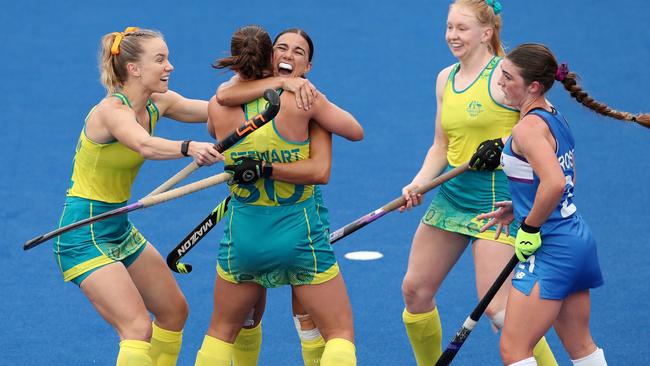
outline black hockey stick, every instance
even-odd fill
[[[213,226],[210,224],[213,220],[213,213],[225,202],[223,202],[209,215],[168,254],[167,259],[167,263],[170,269],[178,273],[187,273],[191,272],[191,265],[179,263],[178,262],[188,251],[198,243]],[[360,218],[340,229],[330,234],[329,239],[331,244],[354,232],[405,204],[405,198],[401,197],[394,200],[380,208]],[[425,193],[460,174],[468,169],[468,164],[466,163],[443,174],[417,189],[417,193]],[[189,265],[189,270],[186,269]]]
[[[192,249],[225,215],[230,198],[230,195],[224,200],[198,225],[167,255],[166,261],[169,268],[176,273],[186,274],[191,272],[192,268],[191,264],[185,263],[179,263],[180,259]]]
[[[435,365],[438,366],[445,366],[450,364],[474,328],[489,304],[513,270],[519,261],[516,255],[513,256],[504,268],[495,281],[463,324],[452,340],[439,358]]]

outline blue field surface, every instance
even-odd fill
[[[174,67],[170,87],[188,97],[208,99],[230,74],[212,69],[209,64],[228,53],[231,33],[244,24],[261,24],[273,35],[290,26],[307,29],[316,45],[311,81],[331,100],[353,113],[366,129],[365,140],[354,143],[335,137],[331,181],[322,190],[331,215],[332,229],[336,229],[396,198],[416,173],[432,141],[435,110],[434,82],[438,71],[454,62],[444,39],[448,1],[418,0],[394,1],[169,1],[108,2],[88,1],[0,1],[0,86],[2,127],[0,197],[0,266],[7,272],[0,277],[0,287],[4,293],[0,302],[0,365],[115,365],[119,338],[99,316],[75,285],[64,283],[49,242],[25,253],[21,247],[26,240],[56,228],[69,181],[74,150],[87,111],[104,96],[97,69],[98,42],[104,34],[133,26],[157,29],[165,35]],[[645,258],[650,242],[647,235],[650,218],[650,130],[601,117],[582,107],[557,85],[548,97],[570,121],[576,140],[577,183],[576,204],[597,238],[605,285],[592,292],[591,328],[595,341],[604,349],[610,365],[650,365],[649,327],[650,267]],[[650,29],[647,25],[650,2],[638,0],[604,1],[543,1],[507,0],[503,2],[503,42],[510,48],[524,42],[543,42],[582,77],[582,85],[594,97],[621,111],[650,112]],[[407,214],[392,213],[334,245],[354,308],[358,365],[415,365],[402,322],[401,280],[405,272],[411,238],[432,194],[427,195],[427,203]],[[219,225],[186,258],[195,268],[191,274],[175,276],[191,306],[178,365],[192,365],[211,316],[217,245],[222,233]],[[130,219],[164,256],[227,195],[226,187],[220,186],[131,214]],[[260,365],[301,365],[299,341],[291,318],[289,288],[269,290]],[[446,345],[477,303],[472,259],[468,250],[450,274],[437,296]],[[496,336],[483,318],[455,359],[454,365],[501,365]],[[191,161],[146,162],[135,184],[132,200],[141,198]],[[166,119],[160,122],[155,133],[163,137],[209,141],[205,126],[180,124]],[[374,261],[349,261],[343,254],[360,250],[381,251],[385,257]],[[561,365],[572,364],[553,330],[548,339]],[[222,164],[196,171],[189,181],[221,172]]]

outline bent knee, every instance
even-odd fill
[[[523,360],[533,355],[533,346],[523,344],[521,339],[518,340],[509,335],[504,332],[501,337],[500,342],[500,352],[503,362],[507,365],[514,363],[518,361]]]
[[[189,306],[184,296],[181,296],[166,306],[155,313],[154,316],[158,325],[165,329],[177,331],[182,329],[189,315]]]
[[[150,317],[146,314],[141,314],[132,319],[125,319],[125,321],[116,324],[116,329],[120,337],[120,339],[141,340],[149,342],[152,335],[152,326]]]
[[[435,291],[432,287],[425,284],[421,281],[415,280],[406,275],[404,278],[402,285],[402,292],[405,303],[408,309],[416,312],[417,313],[427,311],[435,305],[433,298]]]

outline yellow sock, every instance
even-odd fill
[[[326,342],[322,357],[320,362],[320,366],[356,366],[356,354],[355,345],[351,342],[342,338],[333,338]]]
[[[117,359],[116,366],[152,366],[152,362],[149,353],[152,345],[148,342],[137,340],[124,340],[119,343],[120,347],[119,353]]]
[[[201,347],[197,354],[195,366],[231,366],[231,362],[234,348],[233,344],[226,342],[210,336],[206,335],[204,339]]]
[[[405,308],[403,312],[403,319],[408,337],[410,341],[416,360],[418,366],[427,366],[435,364],[442,352],[442,332],[439,314],[436,306],[431,312],[419,314],[411,314]]]
[[[558,364],[545,338],[546,337],[542,337],[535,347],[533,351],[534,358],[536,359],[538,366],[558,366]]]
[[[151,357],[153,366],[175,366],[179,355],[182,341],[182,331],[171,331],[159,327],[154,323],[152,323],[153,331],[151,341],[151,349],[149,353],[150,357]]]
[[[321,360],[326,344],[322,336],[319,335],[318,337],[312,340],[301,340],[302,356],[303,358],[304,366],[318,366],[321,364]]]
[[[256,366],[257,364],[260,352],[262,340],[262,334],[261,323],[255,327],[250,329],[244,328],[241,329],[234,343],[233,358],[233,366]]]

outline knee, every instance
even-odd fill
[[[154,315],[158,324],[165,329],[177,331],[182,329],[189,315],[189,306],[184,296],[180,295],[176,300],[172,301],[160,311]]]
[[[500,353],[504,364],[508,365],[525,359],[529,357],[533,356],[533,345],[524,344],[525,340],[521,339],[517,339],[513,336],[508,334],[508,332],[503,332],[501,336],[500,343]]]
[[[414,279],[408,276],[408,275],[403,278],[402,289],[403,298],[408,309],[418,313],[426,311],[432,306],[433,300],[433,291],[420,281]]]
[[[185,298],[181,296],[181,298],[176,306],[176,310],[171,313],[175,314],[175,317],[174,315],[175,320],[179,325],[180,327],[184,326],[185,323],[189,315],[189,306]]]
[[[318,322],[311,322],[312,329],[310,329],[310,322],[304,322],[304,320],[299,320],[296,324],[296,328],[301,336],[305,335],[309,338],[315,338],[319,334],[326,340],[337,338],[342,338],[350,340],[354,339],[354,332],[353,317],[351,312],[342,312],[338,313],[327,313],[325,317],[321,316],[318,320]]]
[[[130,340],[141,340],[149,342],[151,338],[152,334],[152,327],[151,320],[148,314],[140,314],[131,319],[129,319],[122,324],[117,324],[116,328],[121,340],[129,339]]]

